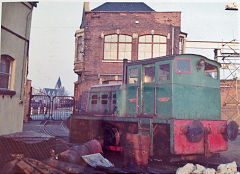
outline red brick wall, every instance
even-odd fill
[[[104,39],[100,35],[117,34],[115,33],[130,35],[136,34],[139,36],[136,38],[133,37],[132,44],[132,60],[137,60],[138,54],[138,37],[142,35],[149,34],[153,34],[154,29],[154,34],[158,34],[168,36],[167,43],[167,55],[171,55],[172,45],[172,27],[174,27],[174,54],[178,54],[179,38],[181,22],[181,12],[86,12],[85,18],[86,22],[86,25],[84,29],[84,60],[83,67],[84,65],[84,70],[79,81],[79,83],[75,83],[75,97],[79,97],[83,91],[86,91],[93,85],[99,84],[99,74],[122,74],[122,62],[103,62]],[[76,63],[75,70],[80,66]],[[137,20],[140,23],[136,23]]]
[[[30,116],[29,108],[30,104],[31,88],[31,80],[27,80],[27,82],[24,88],[24,122],[27,122],[29,120]]]
[[[221,105],[222,119],[231,121],[232,120],[236,121],[240,126],[240,105],[238,105],[238,104],[240,100],[240,81],[232,80],[222,80],[221,83]]]
[[[85,48],[84,52],[85,68],[87,68],[87,71],[98,74],[99,72],[104,73],[121,73],[122,69],[121,63],[102,63],[103,57],[103,49],[104,39],[100,37],[102,32],[104,35],[111,34],[115,34],[118,29],[120,34],[125,34],[132,35],[137,32],[138,36],[146,34],[151,34],[151,31],[154,30],[154,34],[159,34],[167,36],[169,32],[171,36],[171,28],[170,23],[176,27],[175,35],[175,39],[176,53],[178,52],[178,38],[180,31],[180,13],[174,12],[170,13],[150,12],[140,13],[106,12],[90,12],[86,14],[85,41]],[[133,47],[132,56],[133,60],[137,60],[137,45],[138,39],[133,39]],[[171,39],[168,39],[167,42],[167,54],[169,55],[171,52]],[[139,20],[138,24],[134,23]]]

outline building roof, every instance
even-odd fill
[[[152,12],[156,10],[154,10],[144,3],[142,2],[107,2],[92,10],[90,11],[109,11],[113,12],[113,11],[130,12]]]
[[[47,88],[42,89],[44,90],[47,95],[54,96],[57,94],[57,90],[55,89]]]

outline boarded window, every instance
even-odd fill
[[[102,99],[107,99],[108,97],[108,95],[104,94],[103,96],[102,94]]]
[[[102,100],[101,103],[103,104],[107,104],[108,102],[108,100]]]
[[[217,67],[211,64],[205,62],[205,75],[212,78],[217,79],[218,79],[218,71]]]
[[[91,103],[92,104],[94,105],[97,104],[97,100],[92,100]]]
[[[106,94],[104,94],[100,97],[102,98],[101,103],[103,104],[107,104],[108,102],[108,95]]]
[[[163,65],[159,65],[159,75],[158,73],[159,77],[159,81],[165,81],[170,80],[170,64],[161,64]]]
[[[91,103],[92,104],[94,105],[97,104],[98,95],[92,95],[91,100],[92,98]]]
[[[92,95],[92,99],[98,99],[98,95]]]
[[[175,68],[176,72],[177,73],[190,73],[191,71],[191,66],[190,59],[176,59],[175,65],[176,69]]]
[[[129,72],[129,84],[134,84],[138,83],[138,68],[132,68],[134,69],[130,69]]]
[[[144,70],[144,83],[150,83],[155,81],[155,67],[145,67]]]

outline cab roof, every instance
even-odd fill
[[[201,55],[195,54],[180,54],[176,55],[173,55],[160,57],[147,59],[134,61],[135,62],[128,62],[127,65],[138,65],[142,64],[144,65],[148,64],[152,64],[156,62],[170,60],[174,60],[176,57],[181,56],[197,56],[214,63],[215,64],[217,64],[220,68],[221,66],[221,64],[219,62],[209,59],[206,57]]]

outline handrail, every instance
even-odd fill
[[[138,103],[139,96],[138,98],[139,93],[138,95],[139,89],[139,87],[137,87],[136,94],[136,114],[138,114],[138,110],[139,104],[138,106],[139,101]]]

